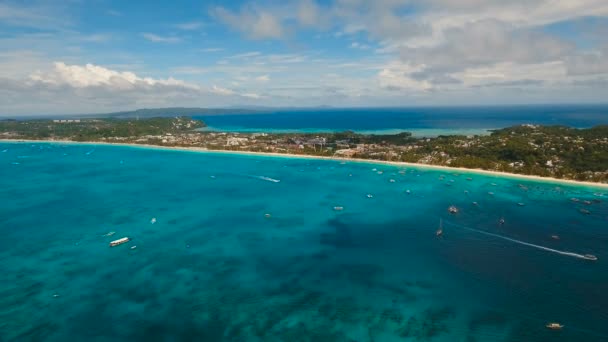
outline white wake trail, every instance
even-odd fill
[[[558,250],[551,248],[522,241],[511,238],[497,234],[492,233],[460,225],[454,224],[455,223],[446,222],[447,224],[465,229],[471,231],[490,236],[502,239],[523,245],[543,250],[559,254],[578,258],[582,259],[589,260],[589,257],[581,254],[565,251]]]

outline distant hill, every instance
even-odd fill
[[[235,109],[213,108],[194,108],[172,107],[170,108],[161,108],[139,109],[131,111],[125,111],[100,114],[88,114],[85,116],[96,117],[125,118],[133,118],[138,117],[142,118],[153,117],[164,117],[185,116],[208,115],[218,115],[241,114],[255,113],[258,110],[250,109],[241,109],[233,108]]]

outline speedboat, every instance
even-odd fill
[[[549,329],[556,330],[560,330],[565,326],[558,323],[552,322],[547,324],[546,323],[546,327]]]
[[[367,194],[366,197],[369,198],[373,198],[373,195],[371,194]]]
[[[558,240],[561,238],[557,235],[551,235],[551,238],[554,240]]]
[[[594,261],[598,260],[598,258],[594,255],[590,254],[586,254],[582,257],[584,257],[584,259]]]
[[[448,210],[450,213],[454,214],[458,213],[458,208],[452,205],[452,206],[449,207]]]
[[[157,222],[156,218],[152,218],[150,221],[151,224],[155,224]]]
[[[436,236],[439,237],[441,237],[443,233],[442,222],[441,218],[440,220],[440,223],[439,228],[436,232]]]
[[[525,206],[525,203],[521,202],[517,203],[518,206]]]
[[[344,208],[341,206],[335,206],[333,209],[336,211],[342,211]]]
[[[271,214],[267,213],[263,215],[265,216],[263,217],[267,218],[271,218]]]

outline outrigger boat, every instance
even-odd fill
[[[112,247],[117,246],[128,242],[131,240],[127,237],[123,237],[123,238],[116,240],[110,242],[109,246]]]

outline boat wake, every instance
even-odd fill
[[[448,222],[445,222],[449,225],[461,228],[467,230],[486,235],[494,237],[513,242],[519,244],[539,249],[546,251],[577,258],[581,259],[590,260],[595,260],[598,259],[591,255],[585,255],[572,252],[558,250],[551,248],[522,241],[511,238],[497,234],[492,233],[468,227]]]
[[[253,177],[261,180],[277,183],[281,182],[279,181],[281,180],[270,178],[271,177],[259,176],[251,176]]]

